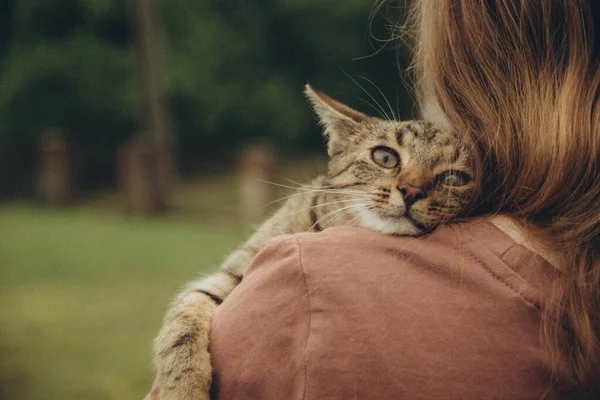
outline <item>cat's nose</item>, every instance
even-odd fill
[[[404,201],[408,210],[417,200],[423,199],[427,197],[425,190],[421,187],[412,185],[408,183],[403,183],[397,186],[397,188],[403,197]]]

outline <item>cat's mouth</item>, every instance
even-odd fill
[[[428,228],[424,225],[417,221],[412,217],[411,217],[409,213],[405,213],[407,214],[403,217],[405,218],[409,221],[418,229],[423,233],[430,231],[430,228]]]
[[[399,219],[397,218],[408,217],[410,209],[406,207],[403,202],[396,202],[390,201],[389,203],[382,206],[377,207],[375,211],[379,215],[384,218]]]
[[[365,208],[358,211],[361,219],[361,225],[365,227],[385,234],[404,235],[418,236],[426,232],[423,226],[419,223],[415,221],[408,215],[385,213],[381,214]]]
[[[411,224],[421,232],[424,233],[430,231],[426,226],[411,215],[411,208],[407,207],[404,203],[400,205],[388,205],[389,208],[380,209],[378,213],[382,219],[386,220],[390,219],[396,221],[401,220],[405,220]]]

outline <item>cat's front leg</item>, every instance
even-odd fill
[[[208,400],[212,376],[212,372],[210,356],[208,349],[210,324],[216,307],[233,289],[239,282],[239,278],[226,270],[222,270],[206,278],[190,283],[177,297],[173,302],[165,317],[164,323],[155,341],[155,362],[159,384],[161,400]]]
[[[209,332],[212,316],[218,304],[223,301],[240,282],[255,255],[276,235],[306,231],[310,230],[313,223],[306,210],[311,208],[313,201],[312,196],[295,196],[290,198],[282,208],[259,228],[246,243],[232,253],[222,264],[220,271],[203,280],[192,282],[173,302],[165,318],[164,323],[155,342],[155,362],[159,384],[161,400],[208,400],[212,375],[212,371],[208,349],[209,341]]]
[[[165,322],[158,335],[155,342],[155,362],[159,384],[161,400],[208,400],[212,376],[211,360],[208,348],[209,328],[216,305],[212,298],[201,292],[182,293],[167,314]]]

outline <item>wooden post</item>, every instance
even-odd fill
[[[143,132],[147,136],[157,142],[168,142],[172,139],[170,132],[167,113],[164,100],[163,83],[164,76],[162,69],[162,61],[160,56],[161,26],[160,14],[157,9],[157,0],[135,0],[136,4],[138,35],[138,48],[137,52],[138,66],[138,73],[142,90],[142,112],[144,121],[149,129]]]
[[[119,186],[126,193],[128,211],[138,214],[150,214],[165,211],[168,205],[168,195],[171,172],[169,154],[166,148],[161,146],[154,142],[144,140],[144,135],[138,135],[137,137],[121,146],[118,156]]]
[[[50,130],[43,134],[41,140],[41,168],[39,182],[39,193],[43,200],[48,204],[54,206],[65,206],[72,200],[71,169],[71,159],[66,142],[60,130]]]
[[[164,101],[162,65],[159,51],[161,38],[160,17],[157,7],[157,0],[134,0],[137,29],[137,46],[136,50],[138,71],[137,75],[140,88],[141,117],[144,129],[122,148],[118,157],[119,169],[124,168],[119,174],[119,182],[126,190],[128,197],[130,210],[137,213],[152,213],[164,210],[168,207],[170,187],[174,166],[172,151],[174,142]]]
[[[244,149],[240,155],[238,166],[238,170],[240,195],[240,204],[243,217],[246,223],[257,223],[264,217],[267,211],[266,205],[272,200],[274,186],[267,182],[272,182],[274,178],[275,157],[271,148],[266,144],[262,143],[258,143],[249,146]]]

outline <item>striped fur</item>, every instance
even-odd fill
[[[308,87],[307,93],[324,127],[325,134],[328,138],[328,152],[331,158],[327,173],[297,190],[274,215],[264,222],[252,236],[223,262],[219,271],[207,278],[190,283],[172,303],[155,343],[155,359],[162,400],[197,400],[208,399],[212,373],[208,348],[208,335],[211,318],[215,309],[241,281],[253,257],[275,236],[303,232],[316,232],[328,227],[345,225],[362,226],[388,234],[405,235],[420,235],[435,228],[439,224],[459,215],[467,205],[474,192],[472,181],[459,186],[444,185],[439,179],[458,170],[463,178],[471,174],[470,156],[457,135],[439,130],[429,123],[422,121],[397,122],[368,117]],[[400,157],[395,168],[383,168],[373,160],[373,149],[382,147],[391,149]],[[402,189],[403,185],[412,190],[417,186],[421,197],[411,205]]]

